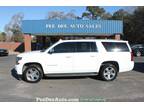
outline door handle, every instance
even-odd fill
[[[66,58],[71,58],[71,56],[66,56]]]
[[[89,56],[92,57],[96,57],[93,55]]]

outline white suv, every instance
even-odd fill
[[[28,82],[36,82],[40,81],[43,77],[44,76],[82,76],[99,75],[101,79],[102,79],[106,81],[110,81],[114,80],[117,76],[118,72],[123,72],[132,70],[134,66],[133,56],[131,50],[131,49],[127,41],[105,40],[61,40],[51,46],[47,49],[46,50],[29,52],[20,54],[16,57],[16,63],[15,68],[19,76],[20,74],[24,80]]]

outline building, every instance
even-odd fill
[[[36,37],[37,43],[39,43],[43,45],[43,47],[48,47],[51,42],[53,43],[57,41],[61,38],[62,39],[83,39],[87,38],[92,39],[115,39],[119,40],[121,35],[123,34],[123,22],[119,20],[84,20],[78,19],[76,20],[24,20],[22,23],[22,31],[24,34],[24,41],[25,51],[31,51],[32,47],[31,48],[31,43],[32,35]]]

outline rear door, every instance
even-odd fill
[[[96,66],[98,57],[97,54],[98,54],[97,51],[96,42],[77,42],[76,49],[76,53],[75,51],[73,58],[74,56],[74,61],[73,68],[75,73],[82,72],[96,72]]]

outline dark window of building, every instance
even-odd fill
[[[103,45],[108,52],[129,52],[129,49],[126,43],[122,42],[102,42]]]
[[[75,52],[97,52],[97,50],[96,43],[94,42],[77,42],[77,51]]]

